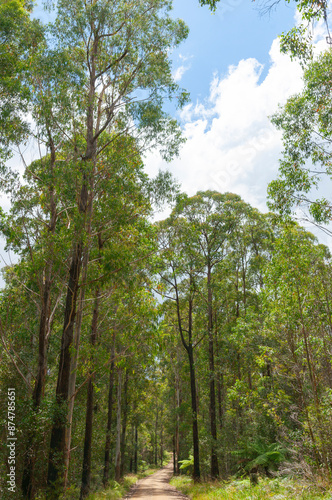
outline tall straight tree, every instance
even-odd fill
[[[159,240],[161,255],[157,260],[155,270],[159,273],[161,280],[160,291],[164,298],[168,299],[165,305],[166,314],[175,313],[177,327],[183,347],[187,353],[189,364],[192,422],[193,460],[194,458],[193,479],[197,482],[200,478],[199,439],[198,420],[197,389],[194,350],[198,339],[194,332],[193,323],[194,304],[197,296],[197,285],[196,280],[200,264],[195,257],[186,241],[186,230],[181,220],[168,219],[158,224]]]
[[[187,251],[191,253],[193,260],[199,265],[195,272],[204,278],[204,283],[199,288],[204,295],[204,299],[206,306],[206,330],[208,341],[209,375],[210,422],[211,444],[211,467],[210,471],[211,477],[216,478],[219,474],[218,459],[216,449],[217,435],[216,401],[215,378],[215,343],[214,314],[214,292],[215,286],[213,278],[214,269],[225,257],[229,249],[229,237],[231,232],[240,222],[243,210],[245,205],[239,196],[228,193],[224,194],[210,191],[196,193],[195,197],[181,196],[173,212],[172,216],[183,220],[183,230],[186,235],[185,240],[188,247]]]
[[[62,412],[67,403],[70,373],[71,351],[76,312],[76,306],[84,255],[88,255],[96,185],[96,174],[102,166],[100,159],[104,150],[117,136],[130,133],[135,136],[139,148],[161,145],[161,152],[167,159],[177,152],[180,141],[180,132],[174,120],[169,119],[162,110],[163,99],[177,96],[182,104],[185,97],[173,80],[168,55],[170,49],[180,43],[187,36],[187,29],[182,21],[174,21],[169,16],[171,1],[126,1],[116,0],[106,3],[99,1],[83,3],[78,0],[69,3],[61,0],[57,3],[57,16],[53,29],[53,35],[60,48],[67,51],[80,72],[84,82],[79,93],[75,95],[68,93],[69,102],[78,110],[70,134],[74,162],[81,174],[80,181],[77,187],[77,219],[71,252],[56,393],[57,409],[55,413],[51,436],[48,476],[48,483],[55,497],[60,493],[56,492],[56,483],[62,484],[66,439],[66,427]],[[105,141],[105,131],[108,135]]]

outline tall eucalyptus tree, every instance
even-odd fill
[[[56,482],[62,482],[66,439],[65,423],[60,415],[60,408],[67,402],[71,360],[71,353],[80,279],[89,260],[89,247],[91,243],[91,231],[95,200],[97,174],[106,161],[104,153],[117,137],[124,135],[134,137],[138,150],[159,145],[162,155],[168,159],[177,153],[180,142],[180,132],[175,122],[162,111],[163,100],[178,97],[180,104],[184,102],[186,96],[173,81],[168,53],[171,48],[176,46],[187,36],[187,29],[182,21],[170,19],[171,2],[157,1],[126,1],[116,0],[106,3],[101,1],[84,3],[78,0],[70,3],[60,0],[57,5],[57,16],[51,32],[58,47],[68,54],[81,79],[80,90],[76,93],[67,93],[68,101],[75,111],[69,134],[72,151],[72,161],[80,174],[76,187],[76,210],[77,214],[70,259],[56,395],[58,410],[55,414],[52,430],[48,474],[48,484],[56,497]]]

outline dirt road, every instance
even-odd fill
[[[179,500],[189,499],[173,487],[168,484],[173,474],[173,467],[171,461],[167,466],[152,475],[142,479],[137,482],[131,494],[125,498],[132,500],[139,499],[168,500],[168,499]]]

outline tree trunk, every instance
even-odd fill
[[[199,448],[198,420],[197,409],[197,396],[196,389],[195,370],[193,350],[192,339],[192,325],[193,303],[193,298],[191,295],[188,302],[188,341],[187,343],[184,337],[184,332],[182,326],[182,321],[180,309],[180,302],[178,292],[177,283],[175,282],[176,303],[178,323],[181,341],[188,355],[190,374],[191,400],[192,412],[193,447],[194,463],[193,477],[194,481],[200,481]],[[192,285],[192,277],[190,274],[190,285]]]
[[[88,384],[87,398],[86,417],[85,435],[84,444],[83,458],[82,479],[80,496],[80,500],[84,498],[89,494],[91,477],[91,456],[92,442],[93,420],[94,392],[94,375],[90,373]],[[91,328],[91,333],[90,340],[92,352],[91,366],[94,366],[94,351],[97,340],[98,320],[100,296],[99,287],[96,291],[95,303],[93,313]]]
[[[90,377],[88,382],[86,414],[85,435],[84,441],[83,460],[82,479],[81,483],[80,500],[86,497],[89,493],[90,488],[91,472],[91,449],[92,437],[93,415],[93,391],[94,393],[92,377]]]
[[[71,443],[72,422],[75,399],[77,366],[79,355],[80,337],[83,314],[85,295],[85,288],[84,286],[80,288],[79,303],[77,309],[76,319],[73,340],[73,344],[74,350],[71,358],[70,379],[69,377],[68,392],[69,404],[66,430],[65,431],[66,435],[65,439],[67,447],[65,454],[65,488],[67,485],[70,459]],[[89,254],[88,248],[86,248],[84,253],[82,275],[82,282],[85,284],[87,277]]]
[[[135,444],[135,428],[136,427],[132,426],[132,433],[131,446],[130,457],[129,472],[132,473],[133,473],[134,456]]]
[[[156,417],[155,423],[154,442],[154,463],[157,468],[158,465],[158,421],[159,411],[158,404],[158,400],[157,398]]]
[[[54,490],[52,494],[54,498],[58,498],[61,492],[54,489],[63,485],[65,459],[66,441],[66,420],[63,415],[64,407],[67,403],[71,360],[71,349],[73,338],[73,334],[76,311],[76,305],[80,274],[81,270],[82,248],[82,242],[74,244],[72,259],[70,268],[65,310],[63,331],[57,384],[56,391],[56,407],[53,422],[51,437],[48,474],[47,483]]]
[[[188,347],[188,353],[190,373],[191,396],[192,416],[193,443],[194,468],[193,473],[193,477],[194,481],[198,481],[200,478],[199,450],[199,440],[198,427],[197,404],[197,396],[196,389],[195,372],[193,352],[193,348],[190,344]]]
[[[216,340],[216,352],[219,368],[217,371],[218,376],[217,377],[217,389],[218,409],[218,413],[219,427],[220,433],[223,429],[224,407],[223,403],[224,401],[224,380],[221,365],[221,361],[220,346],[218,341],[217,332],[215,336]],[[217,318],[215,314],[215,326],[217,323]]]
[[[160,467],[164,466],[163,465],[163,407],[161,407],[160,425]]]
[[[210,406],[209,410],[210,416],[210,426],[212,442],[211,447],[211,466],[210,473],[212,478],[217,478],[219,474],[218,458],[216,452],[217,436],[216,413],[215,383],[214,351],[213,319],[212,299],[211,276],[211,268],[208,264],[207,287],[208,285],[208,321],[209,343],[209,386]]]
[[[125,450],[126,446],[126,432],[127,426],[128,404],[128,383],[129,381],[128,370],[126,370],[126,373],[124,385],[124,391],[123,412],[122,421],[121,444],[121,459],[120,476],[123,477],[124,471]]]
[[[111,361],[109,383],[108,406],[108,414],[106,432],[105,454],[104,463],[103,484],[106,488],[106,486],[109,480],[110,464],[111,435],[112,420],[113,404],[113,399],[114,377],[114,371],[115,339],[113,333],[113,340],[111,357]]]
[[[51,284],[52,264],[50,264],[45,281],[44,290],[41,307],[39,330],[38,363],[38,370],[32,398],[33,402],[33,409],[35,414],[38,412],[45,389],[45,385],[47,366],[47,339],[48,325],[50,313],[51,295]],[[22,482],[22,487],[23,497],[27,499],[34,498],[35,494],[34,479],[34,473],[36,458],[36,446],[35,439],[36,431],[35,426],[36,424],[34,420],[28,439],[28,446],[25,454],[23,475]]]
[[[119,482],[121,475],[121,393],[122,389],[121,384],[121,370],[119,370],[118,377],[117,400],[117,427],[116,442],[115,465],[115,481]]]
[[[180,403],[180,391],[179,376],[177,372],[176,375],[176,407],[177,411],[176,418],[175,444],[175,474],[177,475],[179,474],[180,446],[180,417],[179,413]]]
[[[134,461],[134,473],[137,474],[138,470],[138,436],[138,432],[137,423],[135,426],[135,444]]]
[[[42,296],[39,327],[38,360],[38,370],[32,398],[34,412],[37,413],[44,395],[47,369],[48,336],[50,328],[51,290],[53,263],[52,255],[54,246],[53,243],[53,237],[55,232],[57,219],[57,210],[54,195],[54,186],[52,181],[49,187],[50,207],[51,215],[48,230],[50,237],[49,251],[51,256],[48,261],[45,271],[45,281],[42,287]],[[35,442],[35,422],[28,438],[28,448],[25,455],[22,483],[22,489],[23,497],[29,499],[34,498],[35,494],[34,487],[34,472],[36,457]],[[50,167],[51,179],[53,177],[56,159],[56,153],[54,143],[50,131],[47,129],[50,148]]]

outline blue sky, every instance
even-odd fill
[[[188,38],[174,54],[174,62],[178,62],[177,57],[178,53],[187,58],[191,68],[184,74],[181,84],[190,91],[193,102],[198,98],[202,99],[208,95],[210,83],[214,72],[226,74],[230,65],[238,64],[239,60],[253,57],[266,66],[269,62],[269,52],[272,42],[281,32],[289,30],[294,24],[295,3],[287,4],[283,1],[269,14],[261,16],[258,4],[249,0],[225,0],[220,3],[216,11],[213,15],[207,6],[201,7],[197,0],[174,0],[174,16],[182,18],[189,27],[190,31]]]
[[[180,182],[184,191],[191,195],[200,190],[212,189],[222,192],[230,191],[241,195],[245,200],[263,211],[267,211],[266,196],[268,183],[277,176],[281,148],[281,137],[268,119],[289,96],[301,90],[302,74],[300,67],[287,56],[280,54],[278,37],[282,32],[287,31],[295,24],[295,5],[281,1],[270,14],[262,15],[257,4],[246,0],[223,0],[213,15],[207,7],[201,7],[197,0],[174,0],[174,16],[183,18],[190,30],[188,38],[173,54],[174,75],[180,85],[190,92],[192,103],[177,115],[187,141],[181,151],[180,157],[167,166],[155,153],[150,153],[146,159],[147,170],[152,176],[161,168],[168,168]]]
[[[155,152],[146,156],[146,170],[152,176],[160,169],[168,168],[180,182],[184,191],[191,195],[200,190],[208,189],[239,194],[244,200],[262,211],[267,212],[267,189],[269,182],[278,176],[279,159],[282,155],[281,135],[270,122],[270,118],[289,97],[302,89],[302,71],[298,64],[287,56],[280,53],[278,35],[287,31],[300,21],[293,2],[288,4],[283,0],[269,14],[262,16],[257,3],[249,0],[223,0],[214,15],[205,7],[201,7],[196,0],[174,0],[174,16],[183,18],[190,30],[188,38],[173,54],[174,75],[180,85],[190,91],[192,102],[177,115],[187,140],[178,158],[166,165]],[[325,40],[326,30],[324,24],[320,23],[314,27],[313,37],[317,53],[328,48]],[[330,238],[310,224],[304,224],[308,229],[316,234],[323,243],[331,246]],[[303,213],[298,212],[298,218],[303,224]],[[161,218],[167,215],[167,211],[157,216]]]

